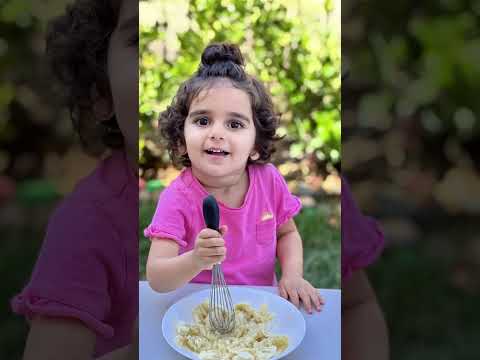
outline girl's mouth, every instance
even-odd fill
[[[230,154],[230,153],[221,149],[210,148],[210,149],[205,150],[205,153],[209,154],[207,155],[218,156],[226,156]]]

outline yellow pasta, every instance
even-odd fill
[[[204,302],[196,307],[193,311],[194,324],[178,323],[176,330],[176,340],[179,345],[197,354],[201,360],[268,360],[285,350],[288,346],[288,336],[272,335],[267,331],[268,324],[272,321],[273,317],[265,304],[257,311],[247,304],[241,303],[235,305],[235,328],[231,333],[222,335],[211,329],[208,320],[208,302]]]

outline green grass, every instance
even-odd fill
[[[304,276],[309,281],[317,288],[340,288],[340,256],[341,252],[340,239],[340,229],[334,227],[328,223],[329,210],[322,207],[306,208],[295,218],[296,223],[303,241],[304,249]]]
[[[473,284],[464,288],[455,285],[452,281],[453,269],[460,265],[470,272],[472,279],[478,279],[478,269],[473,266],[469,270],[469,264],[462,261],[463,245],[464,239],[470,239],[475,232],[470,232],[467,221],[463,221],[459,224],[455,224],[451,221],[428,232],[421,241],[405,246],[390,247],[385,250],[378,262],[369,269],[368,274],[375,289],[389,328],[392,356],[392,360],[412,360],[416,359],[433,360],[459,360],[478,359],[478,324],[480,324],[480,314],[478,307],[480,296],[479,288]],[[441,250],[443,242],[451,244],[448,251]]]
[[[304,244],[304,276],[309,281],[317,288],[340,288],[340,232],[339,228],[331,226],[328,221],[331,211],[329,206],[319,206],[314,208],[304,208],[295,220]],[[150,201],[141,202],[140,211],[140,225],[139,264],[140,278],[145,279],[145,265],[148,254],[150,243],[143,235],[143,230],[151,221],[155,208],[155,204]],[[280,275],[279,267],[277,263],[277,273]]]

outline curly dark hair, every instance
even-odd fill
[[[200,92],[212,86],[221,79],[228,79],[233,86],[244,91],[249,95],[256,132],[255,149],[260,157],[256,160],[248,159],[248,163],[266,163],[275,150],[274,142],[280,139],[276,134],[280,118],[274,111],[273,103],[270,95],[260,81],[245,72],[244,67],[244,59],[237,45],[226,43],[214,43],[206,47],[202,53],[200,65],[196,73],[181,85],[170,106],[160,114],[159,123],[160,131],[174,165],[192,166],[188,154],[180,154],[180,148],[185,146],[184,129],[184,124],[189,112],[190,105]]]
[[[98,122],[94,120],[92,110],[92,88],[95,84],[101,96],[110,96],[110,90],[107,72],[107,64],[108,46],[111,35],[117,24],[121,0],[77,0],[67,6],[65,14],[51,21],[48,26],[46,41],[46,51],[53,73],[59,81],[69,110],[74,127],[79,134],[82,145],[87,152],[94,154],[101,154],[107,147],[114,148],[123,148],[124,140],[117,123],[115,116],[107,121]]]

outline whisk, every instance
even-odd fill
[[[213,265],[209,304],[209,310],[208,314],[210,325],[212,328],[222,334],[230,333],[235,328],[235,313],[231,296],[229,289],[226,283],[220,263]],[[219,210],[218,205],[215,199],[211,194],[203,200],[203,214],[206,226],[211,229],[218,230],[219,228]]]

